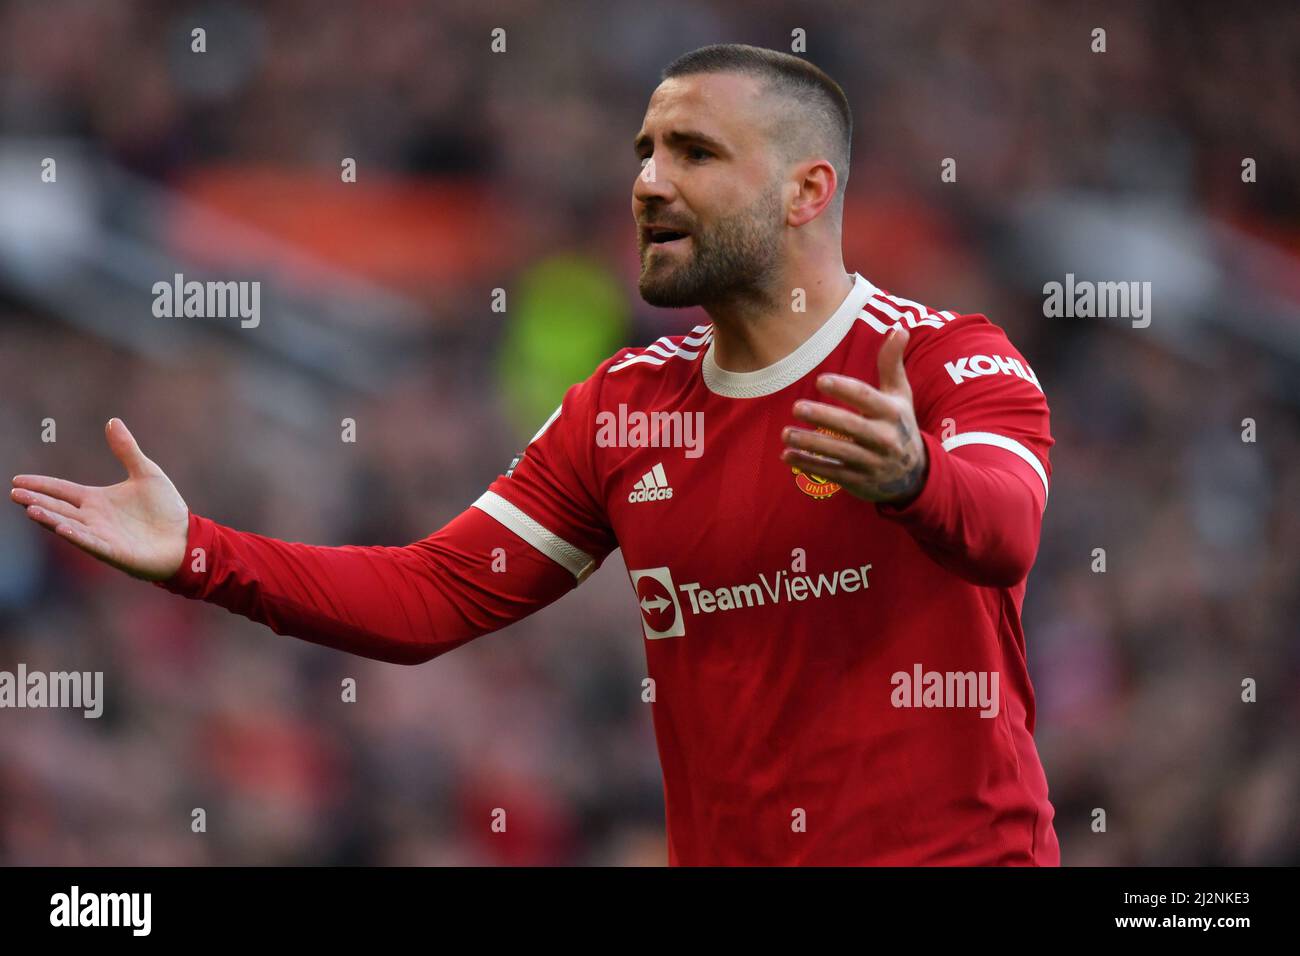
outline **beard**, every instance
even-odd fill
[[[761,295],[775,272],[780,253],[781,202],[778,188],[771,188],[748,207],[715,223],[707,229],[697,229],[690,233],[688,257],[672,251],[656,253],[654,244],[642,239],[639,244],[642,269],[639,280],[639,291],[644,301],[656,307],[683,308]]]

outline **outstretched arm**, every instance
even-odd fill
[[[324,547],[287,542],[235,530],[192,513],[163,471],[144,455],[122,421],[113,418],[105,428],[109,446],[127,470],[127,480],[108,487],[91,487],[48,476],[17,475],[11,497],[34,520],[103,562],[173,592],[213,603],[270,627],[273,631],[376,659],[400,663],[420,663],[542,608],[576,586],[576,576],[483,512],[472,507],[429,537],[404,547]]]

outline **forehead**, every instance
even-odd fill
[[[708,73],[669,78],[661,83],[650,97],[640,134],[652,136],[667,134],[675,129],[697,129],[728,143],[739,145],[751,142],[762,134],[765,124],[761,81],[754,77],[733,73]]]

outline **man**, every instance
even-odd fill
[[[1049,407],[1027,362],[983,315],[956,315],[888,294],[842,264],[841,220],[851,141],[851,114],[842,90],[819,69],[790,55],[728,44],[696,50],[667,67],[634,141],[640,164],[631,199],[642,255],[641,294],[652,305],[705,307],[712,322],[642,348],[620,350],[569,392],[511,469],[448,526],[409,547],[314,547],[238,532],[194,514],[118,419],[108,422],[107,440],[129,473],[125,483],[98,489],[40,476],[16,477],[13,496],[35,520],[120,569],[314,642],[389,662],[423,662],[547,605],[584,580],[617,546],[622,548],[641,614],[666,799],[669,861],[675,864],[1058,864],[1045,778],[1032,738],[1035,714],[1019,614],[1048,492]]]

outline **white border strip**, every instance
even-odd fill
[[[530,445],[538,439],[554,422],[558,418],[562,411],[563,405],[561,403],[530,440],[528,444]]]
[[[879,290],[858,273],[854,273],[852,288],[833,314],[795,350],[776,362],[761,369],[748,372],[728,371],[717,365],[714,354],[716,341],[711,343],[702,360],[702,375],[706,386],[714,393],[731,398],[757,398],[772,394],[789,386],[814,370],[831,354],[849,332],[867,300]]]
[[[987,432],[971,432],[954,435],[942,442],[942,447],[947,451],[967,445],[977,444],[998,447],[1013,453],[1030,465],[1042,481],[1045,493],[1045,504],[1049,491],[1048,480],[1045,470],[1037,457],[1021,443],[1005,436]]]
[[[666,359],[649,354],[642,354],[629,357],[610,367],[609,372],[615,372],[625,367],[639,363],[648,363],[652,365],[659,366],[665,364]]]
[[[503,497],[489,490],[484,492],[472,505],[490,516],[542,553],[570,571],[580,584],[595,568],[595,562],[592,557],[548,530]]]

